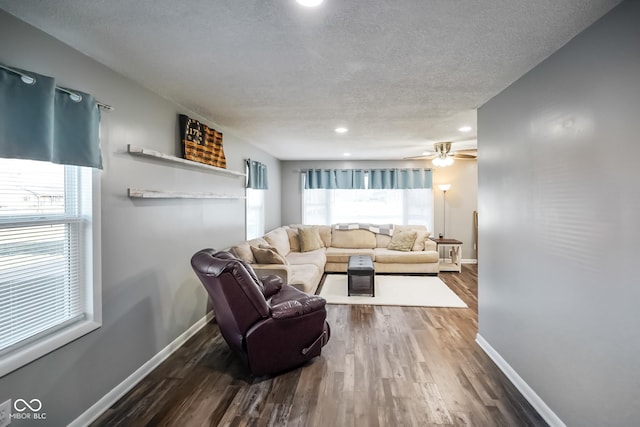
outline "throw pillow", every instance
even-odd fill
[[[255,259],[252,253],[251,249],[251,245],[247,242],[244,242],[232,247],[230,251],[234,256],[248,263],[254,263]]]
[[[281,255],[273,248],[263,248],[265,247],[258,248],[251,246],[251,250],[256,260],[260,264],[288,264],[287,260]]]
[[[406,252],[411,251],[413,246],[416,239],[417,233],[416,231],[403,231],[401,232],[395,232],[387,248],[391,250],[404,251]]]
[[[308,228],[300,228],[298,232],[300,247],[300,252],[306,252],[316,250],[324,247],[322,240],[320,236],[318,228],[314,227]]]

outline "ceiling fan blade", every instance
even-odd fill
[[[477,149],[461,149],[463,150],[458,150],[453,153],[454,158],[463,159],[477,159]]]
[[[434,155],[419,155],[421,156],[416,156],[404,157],[403,160],[431,160],[438,156]]]

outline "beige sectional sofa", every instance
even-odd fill
[[[324,273],[346,272],[349,256],[354,255],[368,255],[372,257],[376,273],[410,273],[437,274],[439,270],[439,258],[435,243],[429,239],[429,233],[425,227],[417,225],[405,226],[396,225],[392,228],[394,237],[364,229],[340,230],[333,226],[290,225],[277,228],[259,238],[242,242],[229,249],[236,256],[251,264],[258,275],[276,274],[282,277],[285,282],[309,293],[315,293]],[[394,250],[389,247],[398,247],[397,242],[402,241],[401,236],[410,238],[415,234],[415,241],[404,244],[403,250]]]

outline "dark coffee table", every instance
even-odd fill
[[[347,272],[348,276],[348,296],[351,296],[354,290],[360,291],[364,290],[363,294],[370,295],[371,297],[375,297],[375,281],[374,276],[375,272],[372,258],[367,255],[356,255],[349,257]],[[364,282],[364,286],[362,286],[362,282]],[[358,294],[362,294],[359,291]]]

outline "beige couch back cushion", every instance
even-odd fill
[[[325,247],[331,247],[332,245],[332,227],[327,225],[322,225],[318,226],[319,233]]]
[[[271,246],[277,250],[280,255],[285,256],[291,251],[289,242],[289,238],[285,228],[280,227],[271,231],[264,236],[264,240]]]
[[[287,228],[286,230],[289,240],[289,244],[291,252],[300,252],[298,229],[292,228]]]
[[[367,230],[339,230],[333,229],[331,241],[332,247],[341,248],[370,249],[376,248],[376,239],[375,234]]]
[[[391,241],[392,237],[387,235],[377,233],[375,236],[376,238],[376,247],[379,248],[387,248],[387,247]]]

